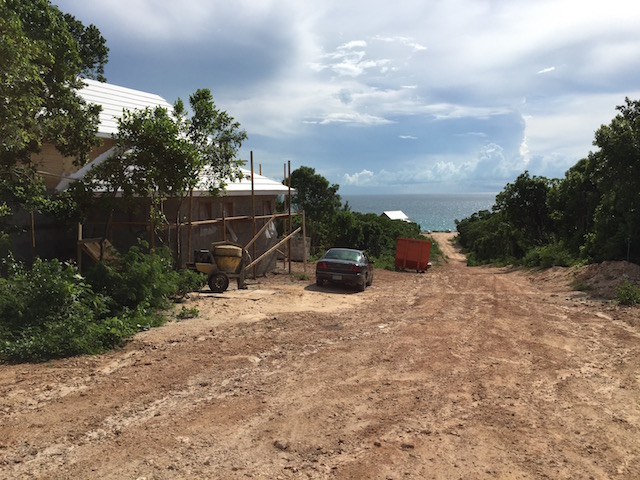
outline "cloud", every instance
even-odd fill
[[[368,170],[363,170],[352,174],[345,173],[343,177],[343,182],[347,185],[354,185],[361,186],[372,185],[374,177],[374,173]]]
[[[348,50],[356,48],[364,48],[367,46],[367,42],[363,40],[354,40],[342,45],[338,47],[338,50]]]
[[[391,121],[381,117],[353,112],[344,112],[342,113],[331,113],[326,115],[321,119],[316,121],[308,120],[307,123],[317,123],[321,125],[326,125],[334,123],[357,125],[380,125],[392,123]]]
[[[427,50],[427,47],[416,42],[414,39],[406,37],[399,36],[393,37],[386,37],[377,35],[373,38],[383,42],[394,43],[398,43],[410,47],[414,51],[420,51]]]
[[[521,145],[520,146],[519,153],[523,160],[525,164],[529,164],[528,163],[530,159],[530,149],[529,149],[527,137],[525,136],[522,141]]]
[[[60,0],[56,4],[85,23],[96,23],[111,47],[107,76],[114,83],[163,95],[170,103],[203,87],[211,88],[218,107],[230,113],[249,133],[246,148],[259,152],[265,167],[280,175],[282,160],[291,159],[294,165],[308,165],[327,173],[331,182],[348,181],[349,186],[372,188],[437,185],[449,182],[453,189],[474,182],[510,181],[526,167],[534,174],[559,176],[592,148],[593,132],[616,115],[615,106],[623,103],[625,96],[640,98],[640,55],[640,4],[614,0],[603,3],[578,0],[500,1],[455,0],[393,3],[380,0],[301,2],[294,0],[240,0],[232,4],[224,1],[110,0],[101,3]]]
[[[456,133],[455,136],[460,137],[471,137],[486,138],[487,134],[484,132],[477,132],[471,131],[473,132]]]

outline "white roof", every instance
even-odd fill
[[[387,217],[392,220],[400,220],[409,221],[409,217],[401,211],[397,210],[398,211],[384,211],[383,214]]]
[[[117,133],[117,119],[122,117],[124,108],[132,111],[148,107],[153,108],[160,106],[166,108],[170,113],[174,107],[160,96],[146,92],[87,79],[82,79],[86,86],[78,92],[86,102],[101,105],[100,122],[97,133],[99,137],[108,138]],[[256,195],[282,195],[288,192],[288,187],[279,182],[270,179],[264,176],[254,173],[253,190]],[[244,178],[233,182],[229,182],[226,188],[226,196],[245,196],[251,194],[251,171],[241,168]],[[73,174],[61,180],[56,189],[61,191],[67,188],[71,181],[81,179],[92,167],[101,163],[112,154],[113,148],[105,152]],[[203,177],[198,194],[207,196],[208,190],[205,186],[206,181]]]
[[[276,195],[287,194],[289,190],[288,186],[264,176],[254,172],[253,188],[255,195]],[[251,171],[241,168],[241,169],[245,178],[229,183],[226,188],[226,195],[230,196],[239,195],[246,195],[251,193]],[[292,188],[291,190],[292,194],[296,191]]]
[[[264,176],[254,173],[253,189],[254,195],[283,195],[289,192],[288,186]],[[224,194],[226,196],[244,196],[251,195],[252,188],[251,175],[250,170],[239,168],[243,175],[242,179],[229,182],[226,187]],[[90,169],[106,160],[113,152],[114,148],[112,148],[84,166],[81,169],[67,177],[62,178],[55,190],[62,191],[66,189],[72,181],[82,179]],[[194,191],[195,195],[204,196],[209,194],[205,176],[207,174],[203,172],[200,184]],[[292,195],[296,190],[292,189]]]
[[[287,194],[289,190],[287,186],[279,182],[254,172],[253,189],[255,195],[280,195]],[[251,176],[250,170],[240,168],[244,178],[227,183],[224,195],[229,196],[243,196],[250,195],[252,187]],[[197,191],[199,195],[207,195],[208,190],[205,184],[207,179],[203,178]],[[292,193],[296,190],[292,189]]]
[[[153,108],[160,106],[166,108],[170,114],[173,110],[173,106],[170,104],[161,96],[141,91],[88,79],[82,79],[86,86],[77,93],[88,103],[99,104],[102,108],[100,115],[100,123],[98,129],[98,136],[104,138],[110,138],[112,134],[117,133],[117,119],[122,117],[124,109],[134,111],[148,107]]]

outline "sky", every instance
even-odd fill
[[[248,135],[239,156],[248,161],[253,152],[255,170],[275,180],[282,180],[289,161],[293,170],[306,165],[340,187],[339,194],[372,194],[498,192],[523,172],[560,179],[568,169],[594,149],[594,133],[601,125],[610,123],[627,97],[640,100],[640,3],[623,0],[332,0],[303,1],[299,0],[52,0],[62,11],[99,28],[110,49],[105,75],[109,83],[159,94],[171,103],[180,98],[186,101],[199,88],[210,88],[217,107],[237,119]]]

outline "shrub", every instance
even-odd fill
[[[69,318],[83,318],[103,315],[107,312],[105,298],[101,295],[95,295],[91,288],[79,274],[74,266],[54,260],[44,261],[37,258],[30,271],[20,264],[13,264],[6,278],[0,278],[0,322],[11,330],[33,326],[38,326],[54,320]]]
[[[553,243],[547,245],[536,247],[528,251],[523,258],[523,264],[528,267],[536,267],[549,268],[555,266],[561,266],[565,267],[571,265],[575,262],[569,252],[559,243]]]
[[[199,290],[204,283],[203,274],[187,270],[176,272],[173,268],[173,262],[169,248],[160,248],[148,253],[142,252],[142,245],[131,247],[125,256],[115,263],[98,263],[87,272],[87,278],[95,290],[111,298],[112,313],[117,314],[121,308],[135,309],[140,307],[145,308],[167,308],[170,298],[182,296],[190,291]]]
[[[176,318],[180,320],[188,319],[197,317],[200,313],[197,307],[193,307],[189,308],[182,306],[181,310],[176,314]]]
[[[111,346],[113,341],[105,343],[104,339],[95,334],[112,330],[111,320],[106,318],[107,304],[105,296],[95,294],[89,285],[78,273],[73,265],[64,264],[56,260],[43,261],[38,259],[29,271],[20,264],[12,264],[6,277],[0,279],[0,358],[15,361],[36,361],[85,353],[95,353]]]
[[[164,317],[155,313],[154,309],[166,306],[169,299],[201,287],[203,283],[203,275],[190,271],[174,272],[169,251],[161,250],[156,253],[143,253],[139,247],[133,247],[120,263],[113,265],[97,264],[86,278],[80,276],[74,266],[54,260],[36,260],[31,270],[9,259],[4,264],[4,277],[0,277],[0,358],[9,361],[39,361],[81,354],[95,354],[121,345],[136,332],[160,325],[164,322]]]
[[[623,282],[619,284],[616,288],[616,299],[620,304],[629,306],[631,305],[640,304],[640,287],[628,280],[624,280]]]

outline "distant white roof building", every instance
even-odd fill
[[[98,129],[98,136],[102,138],[110,138],[118,132],[117,120],[122,117],[124,110],[140,110],[148,107],[153,108],[159,106],[165,108],[171,113],[174,107],[161,96],[142,91],[87,79],[82,79],[86,86],[77,93],[88,103],[97,104],[102,107]],[[288,192],[288,187],[267,177],[254,173],[253,187],[255,195],[282,195]],[[113,152],[113,148],[103,153],[74,173],[60,181],[55,190],[61,191],[66,189],[72,181],[80,179],[94,166],[99,164],[109,157]],[[243,196],[251,193],[251,171],[242,168],[243,179],[228,183],[226,190],[226,196]],[[205,181],[203,177],[201,193],[206,194]]]
[[[384,211],[382,215],[392,220],[402,220],[408,222],[410,222],[409,216],[408,218],[406,214],[399,210],[397,211]]]

